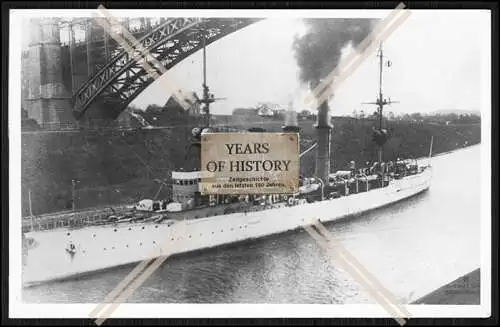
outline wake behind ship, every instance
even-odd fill
[[[328,106],[325,102],[319,106],[317,126],[318,138],[316,144],[301,154],[301,156],[316,148],[316,174],[312,177],[301,178],[297,194],[247,195],[201,195],[201,171],[172,171],[172,199],[157,201],[146,199],[131,208],[113,215],[91,215],[78,222],[68,220],[55,224],[50,228],[32,225],[28,232],[23,233],[24,248],[23,261],[23,284],[27,286],[36,283],[60,279],[162,256],[185,253],[255,239],[298,229],[318,218],[323,222],[334,221],[397,202],[427,190],[431,186],[432,168],[429,162],[422,164],[415,159],[383,162],[382,148],[388,136],[382,125],[382,107],[392,102],[383,99],[380,85],[379,97],[375,103],[378,107],[380,123],[373,136],[379,148],[379,160],[370,166],[358,167],[353,161],[349,169],[330,173],[330,144],[331,126],[328,120]],[[192,134],[195,149],[199,149],[199,141],[202,134],[218,130],[210,126],[209,105],[215,101],[204,81],[202,102],[207,119],[204,126],[193,129]],[[289,133],[300,133],[296,120],[292,114],[283,127],[283,131]],[[382,61],[382,48],[378,54]],[[255,131],[243,131],[250,134]]]

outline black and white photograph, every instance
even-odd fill
[[[10,11],[9,54],[9,258],[10,316],[20,318],[94,318],[99,326],[108,318],[383,317],[397,320],[424,317],[489,317],[491,313],[491,13],[487,10],[413,10],[401,5],[390,10],[278,10],[110,9],[104,4],[94,9],[18,9]],[[206,173],[219,170],[226,178],[207,177]]]

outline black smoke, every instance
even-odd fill
[[[296,36],[293,45],[296,60],[300,70],[300,82],[307,84],[311,91],[317,86],[321,79],[330,74],[337,66],[341,57],[342,50],[350,44],[356,47],[370,34],[377,20],[371,19],[347,19],[329,18],[327,19],[303,19],[306,26],[306,33],[301,37]]]

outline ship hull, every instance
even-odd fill
[[[282,233],[298,229],[316,219],[326,222],[339,220],[403,200],[427,190],[430,186],[432,172],[430,168],[419,174],[393,181],[386,187],[334,199],[247,213],[236,213],[181,221],[169,226],[168,224],[130,224],[118,226],[92,226],[76,230],[58,229],[50,231],[26,233],[26,237],[35,240],[35,246],[26,252],[23,259],[23,285],[28,286],[33,284],[72,277],[87,273],[168,255],[197,251]],[[65,250],[71,241],[76,247],[75,254],[69,253]]]

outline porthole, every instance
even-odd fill
[[[70,233],[68,231],[67,236],[70,236]]]
[[[126,247],[128,248],[129,246],[127,243]]]
[[[188,235],[189,238],[191,238],[191,235]]]
[[[171,241],[174,241],[174,238],[171,238]]]
[[[104,248],[104,251],[106,251],[106,248]]]
[[[142,246],[142,242],[138,245]]]
[[[94,239],[96,236],[96,234],[93,234]]]
[[[143,225],[142,227],[143,231],[145,228]]]
[[[153,244],[156,244],[155,240],[154,242],[153,240]]]
[[[213,230],[212,232],[212,236],[214,234]]]
[[[117,232],[117,229],[114,229],[114,232]]]
[[[128,230],[131,230],[131,227],[129,227]]]
[[[158,225],[155,225],[155,228],[158,228]]]

